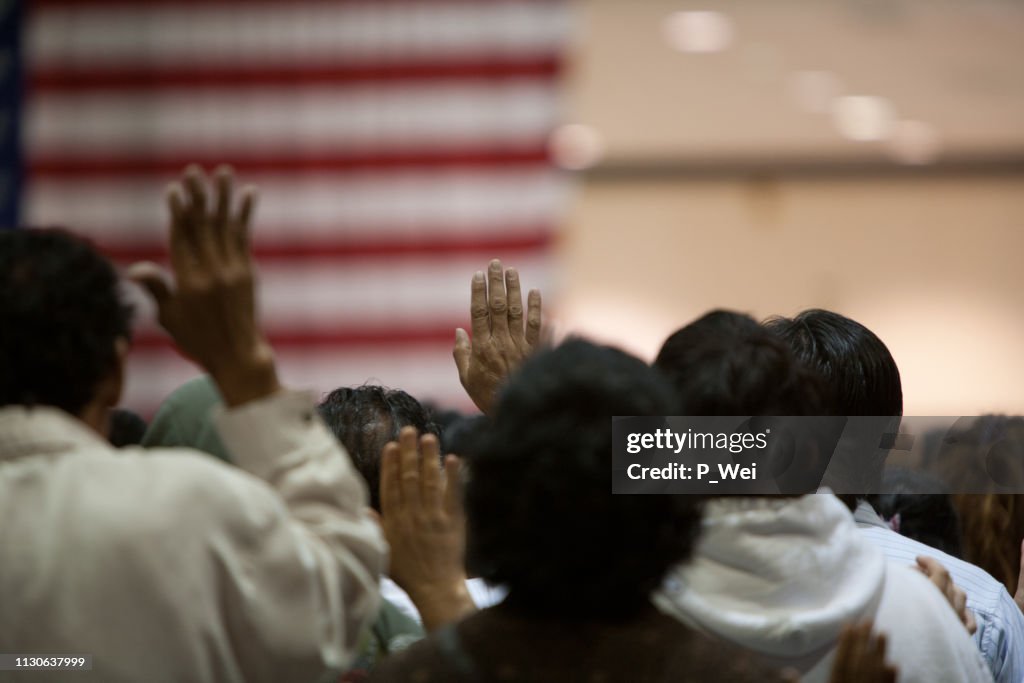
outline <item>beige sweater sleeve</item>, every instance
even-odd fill
[[[245,681],[313,680],[325,668],[342,668],[354,655],[361,631],[375,618],[379,603],[379,578],[388,550],[377,525],[367,512],[365,486],[344,450],[319,419],[310,395],[285,392],[266,399],[218,413],[216,420],[219,433],[238,465],[268,484],[270,490],[251,477],[226,477],[219,500],[225,527],[212,544],[221,584],[222,614]]]

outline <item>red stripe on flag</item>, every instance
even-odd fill
[[[77,158],[61,156],[29,156],[28,171],[31,177],[72,177],[106,175],[138,175],[143,174],[176,175],[192,162],[208,167],[229,162],[239,173],[304,172],[337,172],[382,169],[402,169],[412,167],[463,167],[521,165],[548,165],[550,157],[546,143],[507,149],[496,148],[356,153],[341,153],[314,155],[291,154],[285,155],[237,155],[196,150],[191,153],[176,151],[177,156],[128,157],[96,156]]]
[[[515,230],[515,236],[492,236],[477,234],[445,237],[439,229],[427,227],[422,230],[424,236],[380,241],[348,241],[344,240],[293,242],[255,242],[253,250],[256,259],[260,261],[288,260],[310,258],[324,258],[342,260],[378,257],[436,256],[452,256],[479,253],[491,258],[512,253],[546,248],[553,242],[552,228],[538,228],[534,231]],[[102,252],[115,261],[131,262],[144,260],[161,261],[167,258],[166,245],[145,242],[131,243],[111,243],[99,244]],[[278,234],[287,234],[287,230],[279,230]]]
[[[283,0],[34,0],[28,4],[29,10],[106,8],[129,7],[135,10],[141,6],[148,8],[158,8],[190,6],[215,7],[245,5],[284,5]],[[392,9],[399,7],[418,7],[429,6],[442,7],[456,5],[501,5],[516,4],[539,5],[560,5],[564,0],[504,0],[303,0],[306,5],[354,5],[359,6],[390,5]]]
[[[280,331],[268,330],[267,336],[272,346],[277,349],[301,348],[305,349],[320,348],[378,347],[382,345],[398,345],[403,346],[454,343],[454,332],[457,326],[469,330],[468,305],[466,320],[453,321],[448,325],[437,325],[430,327],[360,328],[354,327],[329,330],[294,330]],[[157,330],[141,330],[132,339],[132,347],[140,350],[175,349],[174,344],[164,332]]]
[[[92,67],[39,68],[29,74],[30,91],[47,92],[81,92],[99,90],[188,88],[192,89],[213,88],[233,88],[324,85],[339,85],[370,82],[384,87],[389,81],[430,81],[436,85],[441,80],[489,80],[527,78],[556,78],[561,68],[561,60],[554,55],[519,60],[472,57],[449,62],[375,63],[360,65],[328,64],[324,65],[302,64],[292,67],[275,64],[227,66],[203,65],[199,66],[149,67],[118,66],[110,68]]]

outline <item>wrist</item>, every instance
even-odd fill
[[[270,396],[280,391],[281,387],[277,376],[276,365],[271,347],[264,342],[260,342],[250,354],[240,354],[218,368],[211,368],[210,373],[218,388],[227,406],[234,407]]]
[[[420,613],[425,629],[431,631],[458,620],[477,609],[467,588],[465,575],[454,581],[439,583],[433,583],[410,586],[407,592]]]

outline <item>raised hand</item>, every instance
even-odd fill
[[[868,622],[855,626],[845,626],[840,637],[829,683],[896,683],[898,672],[896,668],[887,664],[885,660],[886,638],[884,634],[872,635],[872,623]]]
[[[478,408],[486,414],[490,411],[498,388],[516,367],[539,346],[541,339],[541,293],[535,289],[529,291],[525,319],[518,272],[512,268],[503,270],[500,260],[491,260],[485,279],[484,272],[477,272],[472,279],[470,308],[472,340],[463,328],[457,329],[453,353],[461,383]]]
[[[445,474],[441,474],[439,445],[436,437],[428,434],[417,440],[416,428],[406,427],[400,432],[399,441],[387,443],[382,452],[380,493],[383,530],[391,549],[389,576],[406,591],[420,612],[425,627],[429,632],[476,609],[467,589],[464,565],[465,539],[465,519],[462,511],[458,458],[450,454],[445,460]]]
[[[200,167],[193,165],[186,170],[181,182],[172,184],[168,189],[167,200],[170,213],[170,259],[175,281],[173,286],[159,267],[151,263],[134,264],[128,275],[145,288],[157,303],[159,322],[168,332],[183,353],[203,367],[215,379],[227,405],[237,405],[272,394],[279,389],[272,349],[257,324],[253,262],[249,249],[249,225],[256,198],[255,190],[245,189],[236,209],[234,205],[233,171],[222,165],[214,174],[212,198],[208,193],[208,179]]]

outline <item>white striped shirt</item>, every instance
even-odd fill
[[[916,557],[923,555],[936,559],[948,570],[954,581],[967,595],[967,605],[975,615],[978,627],[973,637],[990,668],[996,683],[1021,683],[1024,679],[1024,615],[1001,583],[981,568],[920,542],[894,532],[877,514],[870,504],[861,500],[854,516],[860,531],[885,554],[888,559],[916,565]]]

